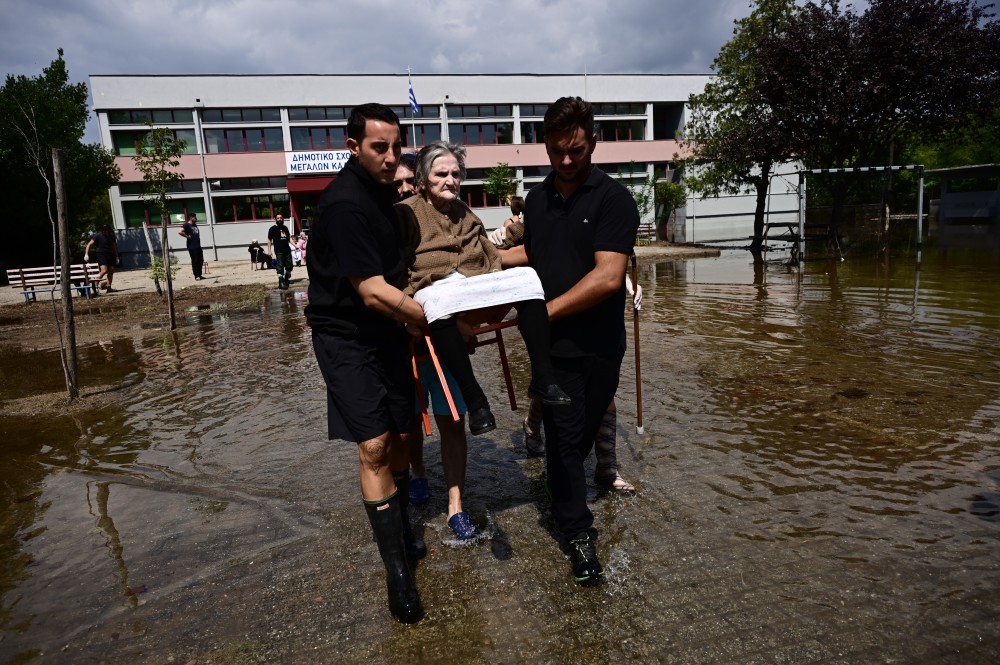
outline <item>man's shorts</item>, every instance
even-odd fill
[[[418,361],[419,386],[423,393],[423,402],[427,403],[429,395],[433,413],[437,416],[450,416],[451,413],[437,373],[430,358]],[[459,416],[465,415],[467,408],[456,380],[445,366],[441,365],[443,370],[447,384]],[[416,405],[418,412],[420,407],[419,399]]]
[[[107,266],[114,267],[116,262],[112,253],[106,253],[98,252],[96,258],[99,266]]]
[[[313,330],[312,336],[315,355],[327,387],[328,421],[328,438],[357,442],[370,440],[388,431],[400,433],[409,432],[413,426],[415,394],[407,335],[401,328],[398,333],[375,342]]]

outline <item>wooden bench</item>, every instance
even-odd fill
[[[641,246],[649,245],[657,239],[655,223],[647,222],[645,223],[641,223],[637,230],[636,245]]]
[[[26,302],[35,302],[38,293],[51,293],[61,290],[61,267],[44,266],[46,267],[8,269],[6,273],[10,286],[19,290],[24,297]],[[82,295],[91,298],[97,293],[100,268],[97,263],[83,263],[70,265],[70,284]]]

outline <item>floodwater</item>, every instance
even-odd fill
[[[788,264],[779,256],[757,264],[745,253],[640,267],[643,435],[637,434],[632,318],[628,315],[629,345],[618,394],[620,466],[640,490],[632,497],[591,494],[608,581],[594,590],[574,586],[549,517],[540,461],[524,456],[520,427],[525,407],[509,412],[493,346],[474,357],[500,422],[497,432],[471,439],[466,507],[489,537],[462,547],[447,536],[443,483],[435,434],[427,445],[432,501],[412,513],[431,550],[416,570],[428,617],[413,627],[393,623],[386,611],[382,570],[359,498],[355,446],[325,440],[325,397],[302,314],[303,293],[274,294],[262,313],[222,316],[206,312],[184,313],[176,337],[124,339],[82,349],[82,382],[118,385],[113,404],[79,416],[25,418],[0,415],[0,499],[3,503],[0,578],[0,662],[17,663],[520,663],[674,662],[679,663],[997,663],[1000,652],[1000,263],[993,255],[951,251],[947,256],[926,251],[919,271],[911,257]],[[55,354],[26,353],[0,358],[0,398],[50,391],[61,382]],[[507,334],[519,397],[527,388],[524,346]]]

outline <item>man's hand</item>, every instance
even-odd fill
[[[84,260],[85,262],[89,262],[89,254],[85,254],[84,256]]]

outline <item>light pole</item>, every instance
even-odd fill
[[[206,197],[205,201],[206,207],[206,218],[209,228],[213,251],[214,260],[218,262],[218,250],[214,230],[215,223],[211,184],[208,179],[205,158],[204,139],[201,126],[200,111],[204,106],[200,99],[197,99],[194,105],[193,111],[196,136],[196,146],[200,158],[203,186]],[[213,184],[222,184],[219,180]]]

